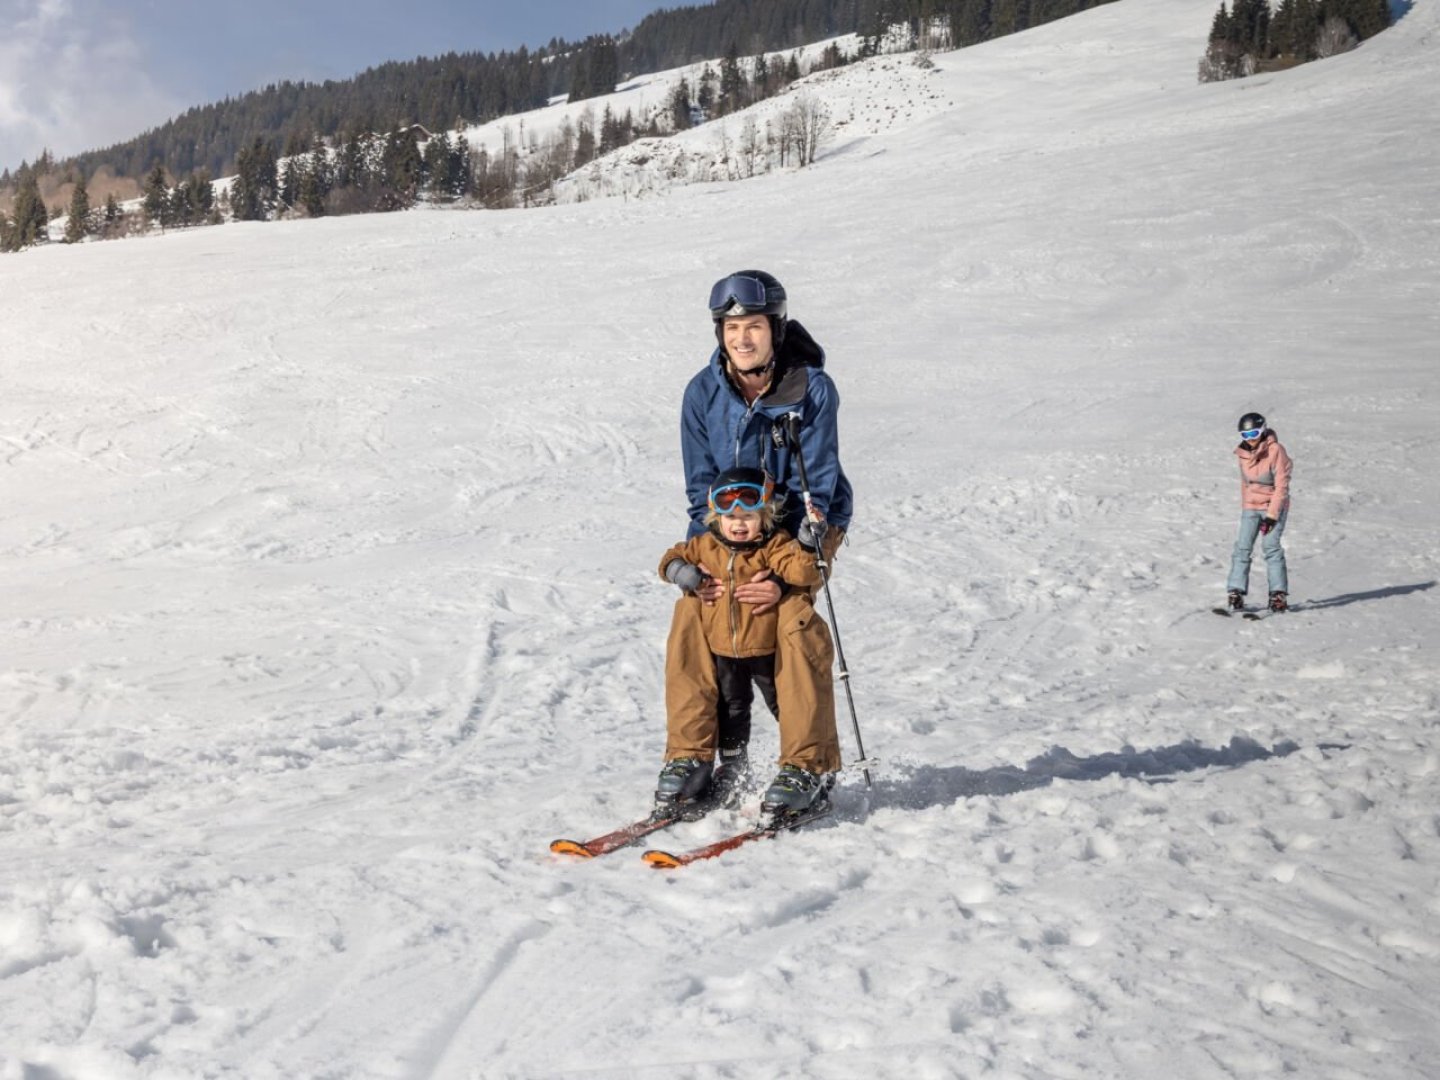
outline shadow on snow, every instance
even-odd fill
[[[1208,748],[1192,741],[1158,749],[1138,750],[1132,747],[1083,758],[1058,745],[1021,767],[1004,765],[978,771],[962,767],[918,766],[893,779],[878,779],[870,795],[870,809],[893,807],[915,809],[948,804],[965,797],[1007,795],[1044,787],[1056,780],[1092,781],[1115,775],[1159,783],[1173,782],[1177,774],[1213,768],[1235,768],[1252,762],[1287,756],[1301,749],[1297,743],[1287,740],[1268,748],[1251,739],[1235,735],[1225,747]],[[1340,745],[1328,744],[1321,749],[1345,749]]]
[[[1324,599],[1306,601],[1303,606],[1305,610],[1345,606],[1353,603],[1399,596],[1429,590],[1437,584],[1435,580],[1409,585],[1387,587],[1368,591],[1344,594]]]

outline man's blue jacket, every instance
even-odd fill
[[[777,356],[775,377],[769,390],[750,407],[726,377],[723,350],[716,348],[707,366],[694,376],[684,391],[681,416],[682,452],[690,519],[689,536],[703,534],[710,484],[722,470],[732,467],[762,468],[775,479],[780,525],[794,534],[804,514],[799,471],[789,445],[778,445],[772,430],[788,413],[799,413],[801,448],[815,508],[834,528],[849,528],[853,506],[853,492],[839,461],[837,416],[840,398],[833,382],[824,371],[825,353],[798,321],[790,320]]]

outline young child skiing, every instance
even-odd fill
[[[709,489],[706,532],[669,548],[659,562],[660,575],[686,592],[679,602],[700,604],[701,620],[715,675],[714,682],[679,678],[676,666],[668,666],[666,763],[659,776],[655,797],[658,806],[724,803],[749,771],[745,748],[749,738],[750,712],[756,686],[781,727],[781,772],[763,800],[766,811],[807,809],[814,796],[807,790],[806,806],[795,806],[785,779],[789,768],[806,774],[799,762],[786,762],[786,747],[811,747],[818,718],[795,711],[779,712],[775,688],[778,613],[774,605],[758,613],[755,606],[737,601],[735,588],[767,575],[805,598],[821,582],[812,539],[802,524],[800,541],[777,527],[773,480],[758,468],[731,468],[719,474]],[[707,596],[719,591],[718,599],[701,602],[693,596],[703,588]]]
[[[1288,583],[1286,561],[1281,541],[1288,515],[1292,460],[1261,414],[1250,412],[1240,418],[1238,425],[1241,441],[1234,452],[1238,459],[1241,479],[1241,515],[1228,582],[1228,608],[1233,611],[1243,610],[1247,590],[1254,544],[1259,536],[1266,567],[1270,611],[1277,612],[1287,611]]]

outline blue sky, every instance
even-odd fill
[[[409,0],[403,4],[378,0],[245,0],[239,3],[189,0],[0,0],[0,169],[34,159],[45,147],[61,157],[123,141],[191,107],[281,80],[344,78],[380,62],[453,51],[498,51],[634,27],[648,12],[693,0],[468,0]]]

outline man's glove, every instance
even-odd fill
[[[825,535],[827,527],[825,522],[812,522],[808,517],[801,522],[797,532],[797,539],[802,546],[811,551],[818,551]]]
[[[689,594],[697,592],[703,585],[707,579],[705,574],[696,566],[681,559],[674,559],[665,567],[665,578]]]
[[[1275,528],[1278,523],[1277,519],[1266,516],[1262,521],[1259,530],[1262,535],[1267,535],[1271,530]]]

